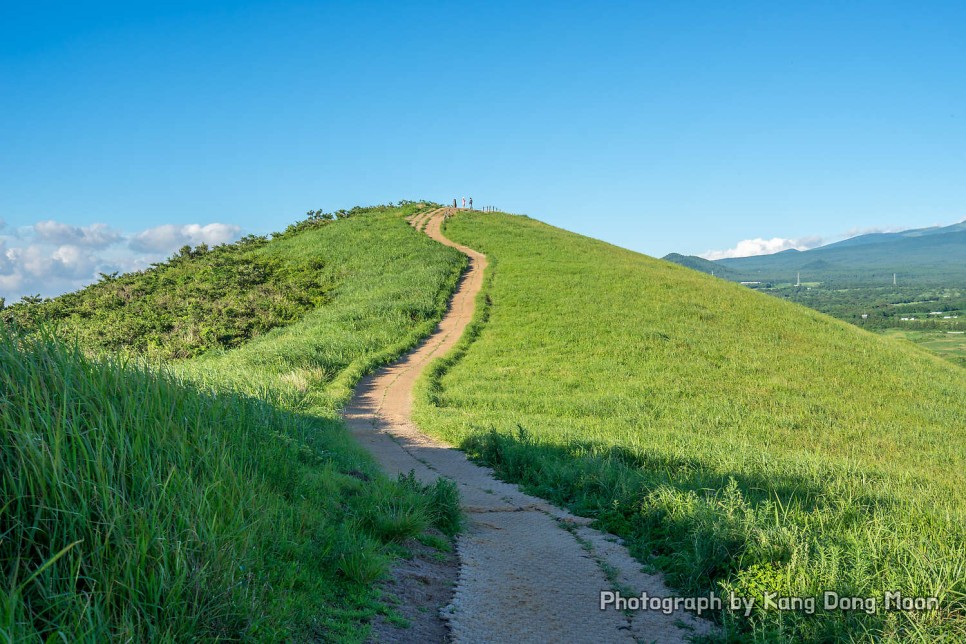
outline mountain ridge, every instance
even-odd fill
[[[663,259],[685,266],[738,281],[766,281],[783,282],[798,280],[798,272],[811,272],[801,280],[871,285],[891,282],[894,275],[901,276],[906,283],[929,284],[966,283],[966,221],[946,226],[915,229],[892,233],[869,233],[808,250],[791,249],[771,254],[714,260],[671,253]]]

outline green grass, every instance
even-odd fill
[[[883,591],[939,596],[942,608],[938,613],[785,613],[757,610],[750,621],[723,615],[730,634],[762,640],[921,640],[966,638],[966,372],[916,348],[866,332],[816,312],[711,277],[522,218],[503,215],[460,214],[446,226],[448,237],[488,254],[491,263],[476,322],[455,354],[435,364],[417,400],[417,422],[493,466],[501,476],[568,507],[627,539],[635,555],[658,565],[681,592],[729,591],[760,597],[764,591],[813,596],[827,591],[882,598]]]
[[[337,284],[329,291],[331,302],[304,315],[298,322],[271,331],[232,351],[212,350],[194,360],[179,363],[178,368],[203,382],[212,382],[258,396],[285,395],[287,408],[327,414],[347,400],[358,377],[395,358],[432,330],[443,313],[466,260],[462,253],[438,244],[413,230],[402,217],[414,211],[413,207],[351,218],[273,242],[266,252],[296,262],[322,257],[325,263],[321,279]]]
[[[433,526],[452,535],[461,522],[455,485],[443,483],[426,488],[411,478],[388,481],[346,432],[336,412],[357,376],[403,351],[439,319],[465,260],[459,253],[435,244],[408,227],[403,218],[416,208],[375,209],[329,224],[300,225],[258,249],[264,259],[296,264],[321,260],[320,281],[330,284],[325,302],[292,324],[269,331],[232,350],[209,350],[202,358],[167,364],[97,353],[98,345],[71,346],[41,329],[0,328],[0,641],[138,641],[216,639],[362,641],[367,633],[361,624],[380,609],[373,583],[384,575],[400,542]],[[80,343],[93,336],[78,333]]]

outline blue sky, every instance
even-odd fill
[[[172,244],[211,241],[280,229],[311,208],[333,209],[400,199],[448,200],[463,195],[653,255],[759,248],[806,247],[864,229],[917,227],[966,218],[966,7],[963,3],[607,2],[278,2],[26,3],[0,5],[0,221],[0,296],[75,287],[101,268],[135,268],[164,255]]]

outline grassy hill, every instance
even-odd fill
[[[754,282],[752,287],[778,297],[809,306],[868,330],[886,331],[895,337],[903,337],[958,365],[965,365],[966,337],[961,334],[960,312],[964,309],[963,286],[966,282],[966,221],[949,226],[862,235],[807,251],[790,250],[769,255],[711,261],[672,253],[665,260],[733,281]]]
[[[454,356],[439,362],[424,383],[417,421],[492,465],[502,476],[589,517],[626,539],[636,554],[667,572],[672,583],[684,593],[734,592],[760,599],[750,620],[725,616],[731,633],[764,641],[838,641],[869,638],[898,641],[966,638],[966,381],[963,370],[911,346],[866,332],[811,310],[721,280],[520,217],[462,213],[446,225],[448,237],[488,254],[491,266],[474,331]],[[824,590],[882,599],[887,590],[909,596],[939,596],[938,612],[824,612],[813,615],[762,609],[763,592],[821,597]]]
[[[442,483],[428,489],[412,480],[388,481],[346,432],[335,412],[359,374],[396,356],[430,330],[440,316],[466,260],[411,229],[403,218],[419,205],[351,210],[336,222],[315,216],[268,240],[247,240],[229,247],[187,250],[149,272],[114,278],[50,302],[11,307],[0,330],[0,641],[179,641],[203,639],[274,641],[333,640],[362,641],[367,633],[360,623],[380,608],[373,585],[401,549],[399,543],[433,526],[451,534],[459,521],[456,487]],[[157,359],[199,355],[163,364]]]

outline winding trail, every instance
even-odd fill
[[[352,433],[391,476],[413,470],[419,479],[428,483],[442,476],[458,483],[468,523],[456,546],[461,566],[453,601],[441,614],[449,623],[451,640],[461,642],[683,642],[688,635],[709,633],[712,625],[682,610],[666,615],[658,611],[625,612],[599,609],[600,591],[618,588],[626,595],[673,596],[659,575],[646,574],[616,538],[588,527],[590,521],[573,515],[495,478],[489,469],[470,462],[462,452],[422,433],[411,421],[414,384],[429,362],[445,354],[456,344],[473,315],[476,295],[480,291],[487,262],[485,255],[446,239],[441,232],[442,219],[455,209],[441,208],[415,217],[409,222],[435,240],[464,252],[471,262],[452,299],[447,313],[433,334],[398,361],[363,379],[343,414]]]

